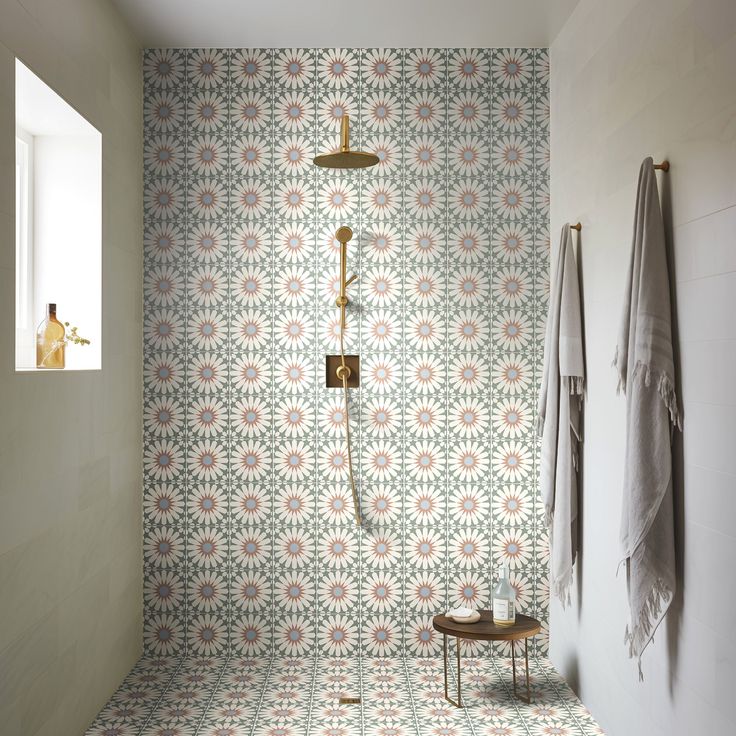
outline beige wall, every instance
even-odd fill
[[[140,446],[141,342],[141,106],[140,55],[136,43],[108,2],[89,0],[0,0],[0,312],[5,318],[0,340],[0,728],[2,736],[78,736],[138,656],[141,642],[141,450]],[[103,371],[94,373],[14,374],[14,59],[15,54],[103,132]]]
[[[728,0],[582,0],[551,49],[552,241],[564,220],[582,220],[582,261],[588,373],[584,455],[583,554],[572,607],[565,612],[554,602],[551,613],[551,651],[554,662],[577,686],[581,697],[607,732],[615,736],[702,734],[723,735],[733,732],[733,704],[736,700],[736,637],[732,623],[736,612],[736,529],[736,106],[736,2]],[[670,174],[658,174],[672,231],[681,358],[681,391],[685,428],[678,448],[677,501],[682,596],[643,658],[644,682],[638,683],[636,663],[628,659],[623,640],[627,611],[624,574],[616,576],[624,436],[624,399],[615,393],[616,380],[611,366],[628,263],[638,167],[646,154],[671,160]]]

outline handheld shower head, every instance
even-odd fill
[[[373,166],[379,163],[379,159],[377,155],[371,153],[359,151],[351,151],[349,147],[349,115],[343,114],[341,121],[341,146],[338,152],[320,155],[313,159],[314,164],[321,167],[339,169],[362,168]]]

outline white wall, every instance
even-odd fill
[[[91,0],[0,0],[0,313],[5,321],[0,336],[0,732],[5,736],[78,736],[138,657],[141,641],[141,484],[140,476],[141,256],[142,173],[140,56],[138,46],[108,1]],[[103,133],[103,371],[90,373],[14,373],[14,100],[15,54]]]
[[[582,0],[551,48],[552,233],[566,220],[583,222],[581,253],[587,351],[588,387],[585,424],[582,553],[572,607],[565,612],[554,602],[551,614],[551,653],[554,662],[570,680],[607,733],[619,736],[706,734],[717,736],[733,733],[733,704],[736,700],[736,576],[732,570],[736,556],[736,244],[736,2],[726,0]],[[670,174],[658,174],[673,242],[685,430],[678,443],[676,496],[682,595],[643,658],[644,682],[638,683],[636,663],[628,659],[623,640],[627,611],[624,574],[616,578],[624,437],[624,398],[615,395],[616,378],[611,367],[629,255],[637,175],[640,162],[647,155],[671,160]]]

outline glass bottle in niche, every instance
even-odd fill
[[[42,369],[63,369],[65,365],[65,326],[56,318],[56,304],[50,302],[46,307],[46,316],[39,326],[36,335],[36,367]]]
[[[508,565],[503,565],[499,581],[493,591],[492,600],[492,613],[494,625],[503,626],[513,626],[515,622],[516,612],[516,597],[515,590],[509,580],[509,569]]]

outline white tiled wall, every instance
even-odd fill
[[[141,515],[140,445],[141,285],[141,90],[139,49],[107,0],[4,0],[0,1],[0,367],[0,733],[4,736],[74,736],[81,732],[135,661],[141,646]],[[93,373],[15,374],[14,369],[14,84],[15,54],[86,117],[103,133],[103,371]]]
[[[552,240],[565,220],[583,222],[581,254],[586,328],[588,380],[584,456],[583,551],[573,604],[565,613],[555,603],[551,615],[551,651],[553,660],[577,687],[583,700],[610,735],[733,734],[733,704],[736,698],[736,639],[731,622],[736,614],[736,526],[736,156],[736,4],[731,0],[582,0],[551,48]],[[616,576],[624,436],[624,398],[615,395],[616,380],[611,366],[628,261],[638,166],[645,156],[671,160],[670,174],[658,174],[672,225],[685,430],[681,438],[680,538],[682,598],[643,656],[644,682],[638,683],[636,663],[629,660],[622,640],[627,613],[624,575]]]

